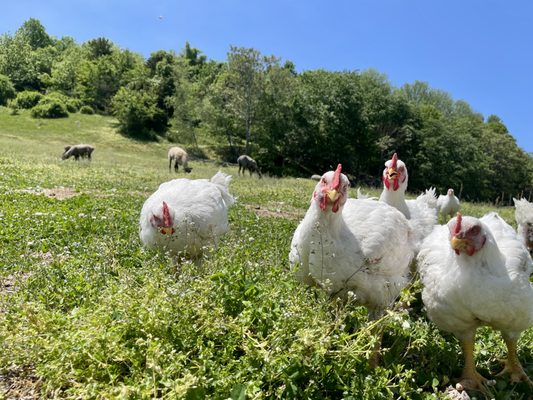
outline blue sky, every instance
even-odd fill
[[[41,21],[48,33],[56,37],[71,36],[79,43],[98,37],[106,37],[119,46],[148,56],[155,50],[182,50],[186,41],[203,52],[210,59],[224,61],[230,46],[253,47],[265,55],[274,55],[293,62],[298,71],[321,68],[329,70],[361,70],[373,68],[386,75],[395,86],[420,80],[428,82],[431,87],[446,91],[456,100],[463,99],[486,117],[492,113],[499,116],[524,150],[533,153],[533,2],[524,0],[513,1],[479,0],[264,0],[150,0],[20,0],[6,2],[0,14],[0,33],[14,33],[23,22],[32,17]]]

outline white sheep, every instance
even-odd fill
[[[242,173],[244,176],[245,171],[248,169],[251,177],[253,172],[256,172],[260,179],[262,176],[261,172],[255,160],[250,157],[251,156],[246,155],[242,155],[238,157],[237,162],[239,166],[238,174],[240,175],[242,169]]]
[[[170,148],[168,152],[169,168],[169,173],[172,168],[172,163],[174,160],[174,169],[177,173],[180,165],[182,165],[185,172],[189,174],[192,170],[192,168],[188,166],[188,155],[186,151],[178,146],[175,146]]]
[[[77,162],[81,156],[81,158],[87,157],[91,161],[91,155],[94,150],[93,146],[86,144],[80,144],[71,146],[70,145],[64,146],[64,152],[62,156],[63,161],[64,160],[69,158],[73,156]]]

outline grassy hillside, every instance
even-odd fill
[[[374,341],[365,308],[332,302],[320,291],[297,284],[288,270],[288,251],[293,232],[305,212],[315,183],[311,180],[238,177],[236,166],[221,167],[213,162],[193,161],[190,178],[208,178],[219,170],[235,175],[230,189],[239,201],[230,211],[231,232],[224,237],[218,252],[200,266],[185,264],[179,276],[166,256],[142,249],[138,237],[138,218],[143,202],[162,182],[177,176],[168,172],[166,154],[169,143],[138,143],[116,134],[113,119],[97,116],[74,115],[62,120],[34,120],[24,113],[13,117],[0,106],[0,360],[0,398],[188,398],[326,398],[337,399],[444,398],[444,389],[460,375],[462,364],[459,345],[453,336],[440,332],[427,319],[420,303],[418,283],[401,295],[407,307],[393,310],[378,323],[384,328],[382,367],[370,371],[366,360]],[[476,352],[479,371],[490,377],[500,370],[506,349],[500,337],[487,328],[479,331]],[[496,399],[527,399],[533,392],[523,384],[510,384],[506,378],[498,378],[493,390]],[[60,159],[63,144],[93,143],[93,162]],[[533,376],[533,332],[531,328],[520,340],[519,355],[529,376]],[[489,205],[463,204],[464,213],[479,216],[492,209]],[[499,209],[503,217],[513,224],[513,209]]]

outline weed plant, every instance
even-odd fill
[[[384,332],[381,366],[372,371],[366,362],[376,339],[365,308],[330,300],[322,291],[297,284],[288,268],[288,251],[294,229],[307,210],[315,182],[307,179],[238,177],[236,166],[219,167],[208,162],[192,161],[193,171],[187,178],[209,178],[219,169],[234,175],[231,190],[238,200],[229,213],[231,228],[216,251],[199,265],[185,263],[178,274],[167,255],[142,249],[138,236],[138,218],[144,200],[164,181],[185,175],[169,173],[166,158],[167,143],[145,144],[123,138],[114,131],[112,118],[77,113],[62,121],[34,121],[24,110],[14,117],[0,107],[0,397],[87,399],[178,399],[426,399],[445,398],[444,391],[461,374],[462,358],[456,338],[440,331],[426,317],[420,299],[420,284],[416,281],[402,293],[401,304],[377,322]],[[506,351],[500,336],[490,329],[479,329],[476,345],[477,366],[484,375],[494,376]],[[502,376],[493,388],[495,399],[529,399],[533,394],[524,384],[512,384]],[[60,160],[63,144],[90,143],[96,147],[92,161]],[[519,356],[528,375],[533,377],[533,329],[524,333],[519,343]],[[479,216],[494,208],[488,205],[463,204],[463,213]],[[507,221],[514,224],[513,208],[498,210]]]

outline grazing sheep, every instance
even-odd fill
[[[244,176],[245,170],[249,169],[250,177],[254,171],[255,172],[256,172],[260,179],[262,176],[261,172],[257,165],[256,161],[249,156],[247,155],[242,155],[238,157],[237,162],[239,166],[238,174],[240,175],[242,169],[242,173]]]
[[[321,180],[321,175],[315,174],[314,173],[311,177],[312,180],[317,181],[317,182]]]
[[[177,173],[180,165],[182,165],[185,172],[189,174],[192,170],[192,168],[188,166],[188,156],[187,152],[183,149],[179,147],[175,146],[170,148],[168,152],[169,168],[169,173],[172,168],[172,163],[174,160],[174,169]]]
[[[82,159],[85,157],[91,160],[91,155],[94,150],[93,146],[86,144],[79,144],[72,146],[69,145],[64,146],[64,152],[62,156],[63,161],[64,160],[69,158],[73,156],[77,162],[81,156]]]

